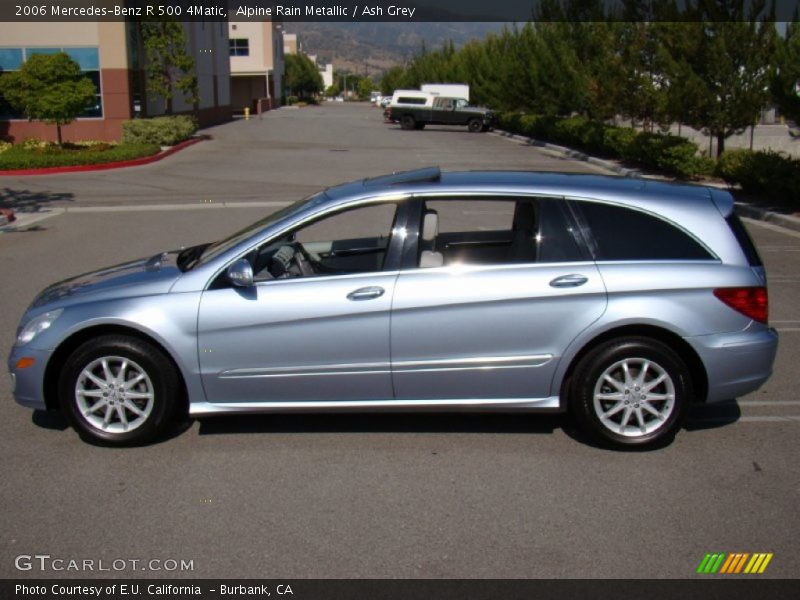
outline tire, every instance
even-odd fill
[[[659,447],[670,443],[681,426],[686,409],[692,397],[692,386],[690,373],[682,359],[668,346],[656,340],[643,337],[628,337],[609,341],[592,350],[577,364],[569,386],[568,396],[569,408],[582,431],[603,445],[619,448],[637,448]]]
[[[414,129],[418,130],[422,130],[424,129],[426,124],[423,122],[419,122],[415,123]]]
[[[473,118],[468,121],[467,125],[469,132],[475,133],[483,131],[483,122],[479,119]]]
[[[73,427],[84,441],[107,446],[128,446],[145,444],[163,432],[171,420],[177,406],[180,387],[179,377],[169,358],[160,350],[151,344],[133,337],[117,335],[108,335],[87,341],[76,349],[65,362],[59,378],[59,397],[62,409]]]
[[[412,115],[403,115],[400,120],[401,128],[405,130],[413,130],[416,125],[416,121]]]

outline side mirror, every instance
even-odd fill
[[[227,269],[227,276],[229,280],[234,286],[241,287],[250,287],[253,285],[254,277],[252,267],[250,263],[247,259],[239,259]]]

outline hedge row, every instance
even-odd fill
[[[800,205],[800,160],[792,158],[784,154],[772,151],[754,151],[737,149],[724,152],[718,161],[715,170],[715,174],[729,182],[740,184],[743,190],[754,194],[769,195],[771,200],[789,201]]]
[[[130,144],[156,144],[160,146],[172,146],[191,137],[197,130],[197,124],[191,117],[183,115],[176,115],[142,119],[136,119],[123,123],[123,129],[122,142]]]
[[[800,203],[800,160],[772,151],[729,150],[717,161],[699,154],[697,144],[679,136],[642,132],[626,127],[617,127],[578,116],[564,118],[503,112],[499,117],[499,126],[504,130],[579,149],[593,155],[618,159],[667,174],[685,178],[715,175],[732,184],[739,184],[745,192],[757,194],[771,194],[775,199]]]
[[[22,144],[18,144],[0,153],[0,170],[23,169],[100,164],[104,163],[130,160],[155,154],[160,151],[160,146],[156,144],[121,144],[104,148],[79,148],[69,147],[61,148],[56,145],[49,145],[43,148],[31,149],[26,149]]]
[[[698,145],[679,136],[639,132],[631,128],[617,127],[583,117],[575,116],[566,118],[508,113],[499,115],[499,126],[504,130],[580,149],[594,155],[610,158],[618,158],[630,163],[680,177],[688,178],[712,174],[715,161],[698,155]]]

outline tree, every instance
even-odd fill
[[[743,0],[707,0],[701,4],[703,21],[698,28],[698,42],[693,55],[685,58],[701,84],[697,105],[691,111],[689,124],[717,139],[717,155],[722,155],[726,138],[755,124],[761,110],[769,99],[769,83],[773,80],[772,67],[776,37],[775,23],[767,19],[759,23],[757,18],[763,7],[764,0],[757,0],[753,7]],[[715,12],[724,8],[732,20],[714,21],[720,16]]]
[[[369,99],[372,92],[375,86],[371,79],[365,77],[361,79],[358,84],[358,91],[359,99],[364,100]]]
[[[312,61],[304,54],[299,53],[284,56],[285,64],[285,84],[290,94],[305,98],[310,97],[323,91],[323,81],[321,75]]]
[[[58,144],[63,145],[61,127],[70,123],[94,101],[96,94],[95,86],[80,70],[80,65],[63,52],[51,55],[35,54],[28,58],[19,71],[7,73],[0,80],[0,92],[14,108],[23,112],[29,120],[39,120],[56,125]]]
[[[400,66],[393,66],[386,71],[381,78],[380,87],[382,94],[387,96],[392,95],[395,90],[402,89],[405,85],[405,69]]]
[[[800,123],[800,22],[796,17],[794,22],[788,23],[785,38],[780,40],[777,53],[777,67],[775,77],[772,83],[772,89],[773,97],[781,112],[785,116]]]
[[[325,90],[325,96],[331,97],[335,97],[340,95],[341,94],[341,90],[339,86],[335,84],[330,86]]]
[[[179,91],[189,103],[195,105],[199,102],[198,82],[194,66],[194,59],[188,52],[186,46],[186,35],[182,24],[174,20],[160,20],[141,22],[141,34],[146,60],[145,71],[147,79],[147,88],[149,92],[163,99],[165,114],[171,114],[173,110],[173,97]]]

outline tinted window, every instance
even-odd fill
[[[425,98],[417,97],[398,97],[397,102],[399,104],[412,104],[423,105],[427,102]]]
[[[487,264],[538,263],[576,261],[584,259],[559,200],[544,199],[532,200],[462,200],[455,199],[426,201],[423,213],[423,225],[428,213],[435,213],[435,236],[430,226],[427,235],[420,235],[421,241],[419,255],[420,263],[434,264],[427,259],[422,261],[422,254],[434,252],[436,256],[441,255],[441,263],[445,266],[452,264]]]
[[[665,220],[639,211],[622,207],[590,202],[582,202],[577,204],[588,225],[596,245],[595,251],[597,260],[705,260],[714,258],[697,241]]]

